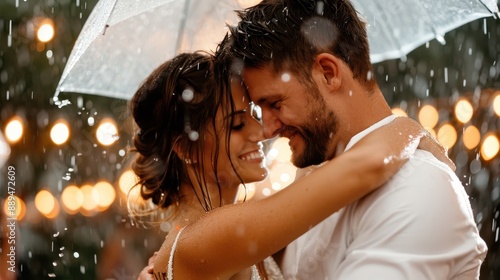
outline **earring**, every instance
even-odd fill
[[[191,159],[185,158],[184,161],[186,164],[192,164],[192,163]]]

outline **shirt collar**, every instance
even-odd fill
[[[351,138],[346,147],[344,150],[344,152],[348,150],[354,145],[367,135],[377,129],[393,121],[396,117],[396,115],[391,115],[387,117],[372,125],[366,129],[360,132]]]

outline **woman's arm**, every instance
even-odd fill
[[[207,279],[217,276],[223,278],[231,275],[261,260],[279,250],[336,211],[369,193],[381,185],[400,168],[413,153],[424,134],[420,126],[411,125],[407,120],[399,118],[394,122],[371,133],[348,151],[323,165],[309,175],[300,179],[281,191],[265,199],[221,207],[211,211],[185,228],[179,239],[174,260],[174,270],[177,275],[188,273],[191,277],[203,277]]]

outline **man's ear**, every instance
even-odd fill
[[[319,77],[320,81],[317,81],[331,91],[337,91],[340,86],[342,80],[341,61],[335,56],[329,53],[321,53],[316,56],[313,68],[318,75],[316,76]]]

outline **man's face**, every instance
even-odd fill
[[[296,75],[289,73],[276,73],[269,67],[255,69],[245,69],[242,74],[252,100],[262,108],[264,132],[265,138],[271,138],[278,135],[289,138],[289,144],[292,151],[292,163],[300,168],[321,163],[333,157],[335,152],[335,146],[338,141],[336,135],[338,128],[337,118],[331,109],[326,104],[317,86],[313,84],[308,86],[301,82]]]

